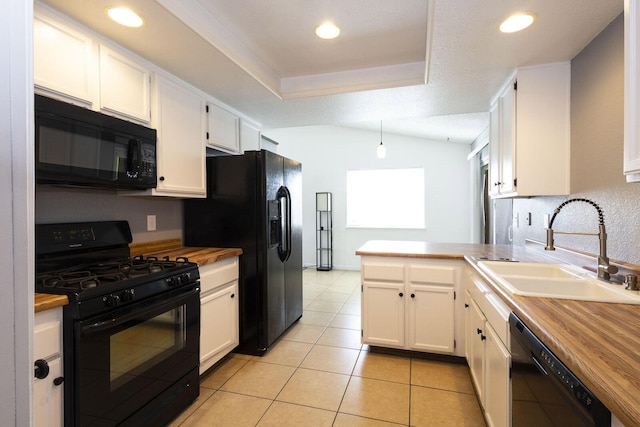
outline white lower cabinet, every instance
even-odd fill
[[[238,281],[238,256],[199,267],[201,290],[201,322],[200,345],[200,375],[208,369],[237,346],[239,342]]]
[[[462,263],[415,259],[410,260],[378,257],[363,257],[361,269],[362,291],[362,342],[371,345],[446,354],[454,354],[456,350],[456,337],[455,299],[462,269]]]
[[[55,427],[63,425],[63,398],[62,343],[62,308],[58,308],[36,313],[34,321],[34,359],[35,364],[33,384],[34,427]]]
[[[510,379],[511,357],[510,353],[498,335],[488,322],[485,328],[485,355],[484,359],[486,377],[484,383],[485,388],[484,399],[484,408],[488,426],[506,426],[510,425],[511,418],[510,413]]]
[[[482,312],[475,302],[470,297],[467,292],[467,301],[466,332],[465,336],[466,340],[466,357],[470,370],[471,377],[476,389],[479,401],[483,403],[484,397],[484,353],[486,336],[484,331],[486,320]]]
[[[491,427],[505,427],[511,425],[511,384],[510,375],[511,363],[509,326],[508,319],[510,310],[475,273],[469,272],[468,288],[465,297],[466,318],[465,322],[466,328],[466,356],[470,369],[472,379],[478,395],[478,399],[483,409],[487,425]]]

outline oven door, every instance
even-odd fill
[[[154,416],[165,411],[168,421],[176,415],[198,395],[199,338],[200,318],[199,285],[195,283],[91,319],[76,321],[74,325],[75,345],[73,357],[73,400],[66,410],[66,421],[72,416],[73,421],[67,425],[115,425],[127,420],[136,419],[136,423],[147,424],[152,418],[155,424],[160,421]],[[167,409],[166,405],[177,405],[178,409]]]

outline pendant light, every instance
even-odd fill
[[[377,148],[377,156],[380,160],[381,159],[385,158],[386,154],[386,149],[382,141],[382,122],[381,120],[380,129],[380,143]]]

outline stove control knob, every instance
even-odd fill
[[[178,284],[178,280],[177,277],[170,277],[166,279],[167,284],[170,286],[176,286]]]
[[[106,306],[109,307],[117,307],[120,303],[120,297],[116,295],[111,294],[103,298],[103,302],[104,301]]]
[[[190,278],[190,274],[189,273],[185,273],[180,276],[180,281],[182,284],[186,284],[189,283]]]
[[[121,300],[124,302],[129,302],[135,299],[135,293],[134,289],[128,289],[124,291],[121,297]]]

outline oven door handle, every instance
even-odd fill
[[[94,323],[84,324],[81,323],[80,331],[82,335],[88,335],[101,332],[125,323],[140,316],[140,310],[147,310],[151,308],[155,311],[165,311],[170,308],[178,306],[191,297],[198,294],[200,291],[199,285],[182,294],[179,294],[177,298],[172,298],[165,303],[159,304],[158,301],[166,299],[168,295],[163,295],[139,304],[135,304],[135,310],[130,309],[134,306],[129,306],[126,314],[120,315],[114,315],[105,320],[101,320]]]

